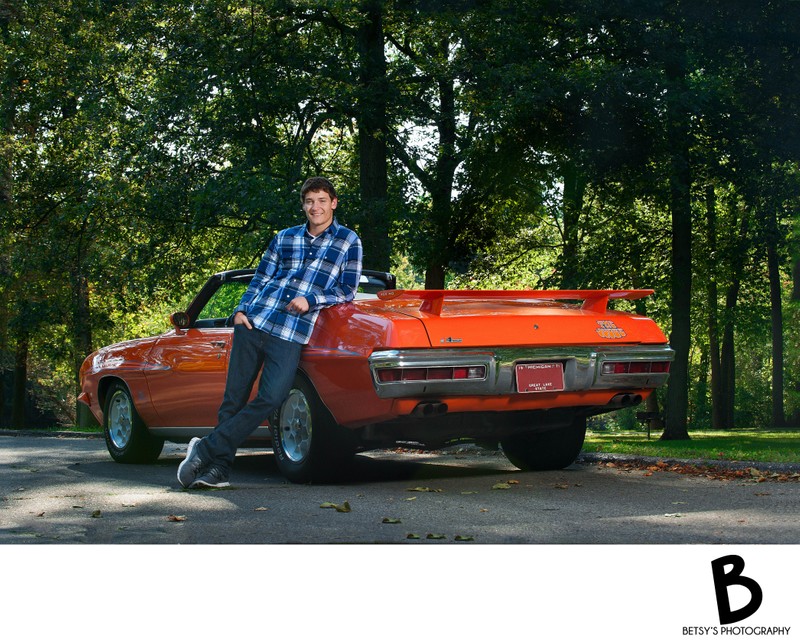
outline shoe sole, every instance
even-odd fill
[[[178,467],[177,474],[178,481],[183,488],[189,488],[194,482],[194,477],[188,482],[181,478],[187,471],[187,466],[192,456],[193,456],[196,445],[200,442],[200,438],[195,437],[191,439],[187,448],[187,453],[185,458]]]
[[[227,482],[212,483],[201,480],[195,480],[190,486],[190,488],[222,488],[229,487],[231,483]]]

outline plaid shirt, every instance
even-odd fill
[[[289,228],[278,233],[268,247],[236,311],[244,312],[254,327],[291,342],[307,344],[312,333],[321,308],[352,300],[358,288],[362,265],[362,248],[360,239],[354,232],[340,225],[334,220],[331,225],[316,238],[310,235],[305,224]],[[286,306],[297,296],[306,297],[310,307],[306,314],[287,313]]]

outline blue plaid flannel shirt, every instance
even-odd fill
[[[331,225],[316,238],[308,233],[306,224],[285,229],[276,235],[265,252],[253,277],[236,310],[245,313],[254,327],[291,342],[308,344],[321,308],[352,300],[357,292],[362,268],[362,244],[356,233],[342,226],[334,219]],[[297,296],[305,296],[310,307],[306,314],[290,313],[284,308]]]

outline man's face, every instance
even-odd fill
[[[308,220],[308,226],[311,234],[316,235],[322,232],[329,227],[333,219],[334,213],[338,203],[337,198],[331,198],[329,194],[324,190],[307,192],[303,201],[303,209]]]

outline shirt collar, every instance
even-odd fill
[[[312,236],[308,228],[308,222],[304,226],[304,235],[312,239],[323,236],[323,235],[334,234],[338,231],[339,227],[340,227],[335,217],[332,221],[330,226],[316,237]]]

